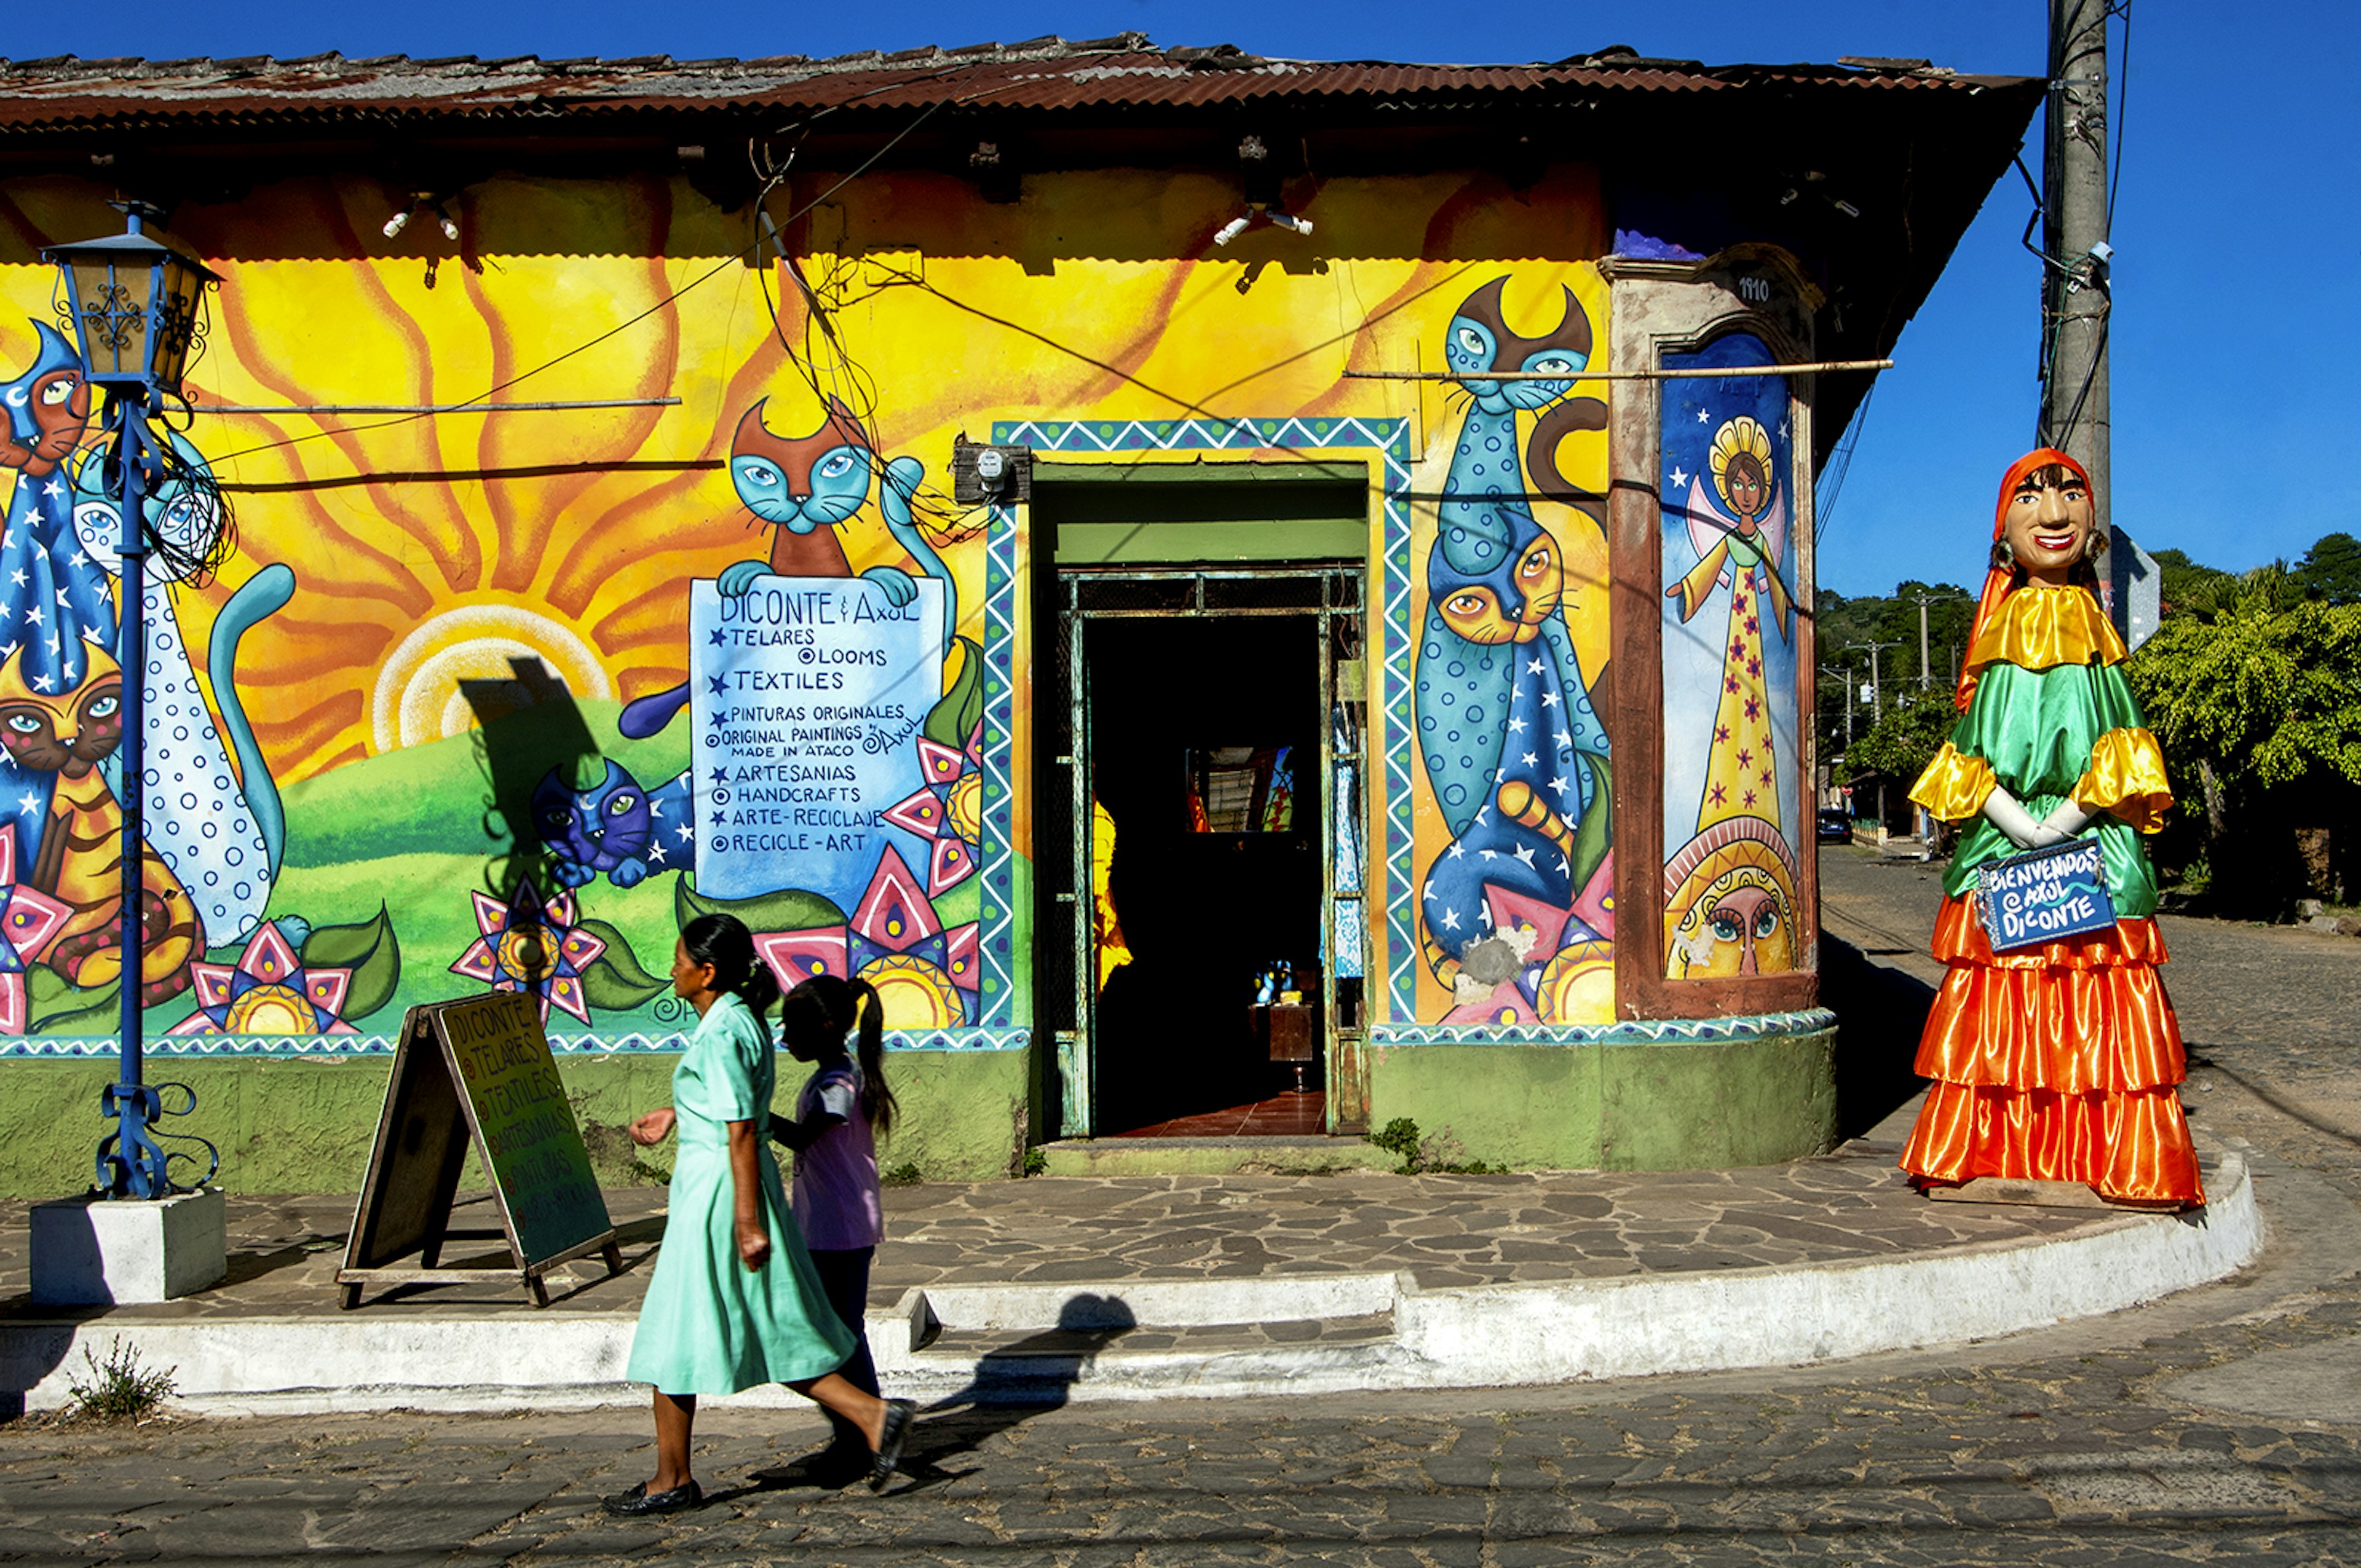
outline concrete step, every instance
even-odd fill
[[[1301,1384],[1306,1375],[1373,1370],[1402,1360],[1390,1311],[1361,1316],[1154,1328],[945,1331],[880,1374],[899,1390],[931,1402],[972,1399],[988,1403],[1062,1403],[1070,1398],[1097,1397],[1102,1388],[1181,1392],[1200,1391],[1207,1385],[1252,1385],[1266,1392]]]
[[[1255,1136],[1061,1139],[1041,1146],[1048,1175],[1099,1177],[1155,1175],[1315,1174],[1348,1169],[1395,1170],[1401,1158],[1355,1135]]]

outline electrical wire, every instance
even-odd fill
[[[1831,457],[1814,493],[1816,514],[1814,535],[1816,548],[1824,536],[1832,520],[1866,424],[1879,383],[1875,378],[1854,411],[1850,428]]]
[[[733,254],[642,311],[586,341],[500,382],[465,402],[481,402],[587,351],[665,310],[689,292],[734,266],[742,265],[742,256]],[[934,102],[833,186],[789,216],[790,225],[867,171],[950,99]],[[223,462],[338,435],[363,433],[409,423],[429,415],[407,414],[371,423],[293,436],[226,454],[213,461]],[[784,177],[784,170],[765,189],[763,195]]]
[[[2113,116],[2115,145],[2109,170],[2110,181],[2107,206],[2107,226],[2111,239],[2113,220],[2121,177],[2125,118],[2127,114],[2129,43],[2131,35],[2132,0],[2122,0],[2120,6],[2111,6],[2109,15],[2120,16],[2123,24],[2123,37],[2113,75],[2116,88],[2116,103]]]

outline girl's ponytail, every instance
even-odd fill
[[[883,1044],[883,1003],[873,986],[866,981],[855,978],[849,986],[859,1009],[858,1059],[862,1076],[862,1108],[874,1133],[883,1135],[890,1132],[898,1106],[884,1076]]]
[[[767,1015],[782,1000],[782,991],[778,981],[770,965],[757,956],[737,992],[760,1020],[767,1022]]]

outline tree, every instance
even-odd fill
[[[2361,606],[2334,606],[2309,599],[2284,606],[2281,575],[2264,567],[2249,576],[2246,595],[2209,616],[2191,615],[2168,620],[2133,659],[2126,673],[2170,764],[2177,762],[2212,766],[2224,780],[2248,780],[2265,789],[2329,773],[2361,786]]]
[[[2361,603],[2338,605],[2301,597],[2296,575],[2274,565],[2205,591],[2181,613],[2169,616],[2126,666],[2126,675],[2164,751],[2178,794],[2199,812],[2202,850],[2224,895],[2258,910],[2281,907],[2295,896],[2292,837],[2295,828],[2353,820],[2361,795]],[[2342,864],[2355,852],[2340,843],[2332,851]]]
[[[2193,562],[2185,552],[2173,547],[2152,553],[2161,570],[2160,591],[2166,618],[2181,611],[2199,599],[2209,599],[2225,585],[2237,581],[2233,574]]]
[[[1847,753],[1839,782],[1849,783],[1866,774],[1882,774],[1907,785],[1916,781],[1947,740],[1959,717],[1949,689],[1920,697],[1916,692],[1894,702],[1881,720],[1857,739]]]
[[[2361,604],[2361,541],[2351,534],[2340,532],[2324,535],[2311,547],[2294,571],[2306,597],[2335,606]]]

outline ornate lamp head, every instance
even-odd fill
[[[43,258],[60,267],[66,293],[62,310],[76,336],[88,380],[113,389],[151,388],[176,392],[193,348],[203,341],[203,290],[221,279],[182,250],[145,232],[145,223],[156,211],[139,203],[116,203],[128,220],[126,233],[46,249]]]

